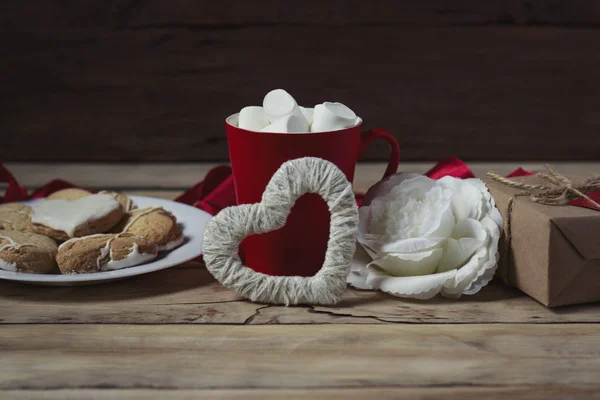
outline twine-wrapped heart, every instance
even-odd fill
[[[235,206],[224,209],[208,224],[204,233],[203,256],[208,269],[218,281],[252,301],[277,304],[317,304],[328,305],[337,303],[346,289],[346,280],[355,249],[358,220],[358,211],[351,185],[340,170],[331,162],[317,158],[308,157],[289,161],[283,164],[270,180],[264,192],[260,203]],[[239,245],[246,236],[265,233],[282,228],[296,200],[306,193],[316,193],[326,201],[331,214],[329,239],[324,263],[321,269],[312,277],[290,276],[272,276],[257,272],[244,265],[239,256]]]

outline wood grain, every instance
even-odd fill
[[[485,398],[519,400],[523,399],[532,400],[563,400],[567,398],[573,398],[600,399],[600,387],[592,386],[581,388],[554,386],[494,387],[431,387],[409,388],[396,387],[317,389],[313,388],[301,389],[244,389],[172,390],[132,389],[121,390],[109,389],[31,390],[0,390],[0,398],[20,400],[20,399],[37,400],[53,399],[67,400],[94,399],[111,399],[144,400],[157,397],[178,400],[205,399],[218,399],[279,400],[283,398],[289,400],[302,399],[361,400],[368,398],[381,399],[391,399],[406,398],[418,400],[423,399],[448,399],[469,400]]]
[[[112,163],[16,163],[10,162],[5,164],[22,185],[28,188],[37,188],[56,178],[64,179],[84,187],[111,190],[119,189],[135,194],[149,195],[172,199],[183,191],[201,181],[208,171],[219,164],[215,163],[130,163],[126,164]],[[516,162],[469,162],[469,166],[477,177],[483,177],[486,172],[492,171],[504,175],[509,173],[520,167],[532,171],[543,170],[543,162],[518,161]],[[356,191],[366,191],[371,185],[380,180],[386,167],[385,163],[358,163],[355,173],[354,186]],[[600,162],[552,162],[552,167],[564,174],[584,176],[600,174]],[[399,171],[405,172],[424,173],[434,166],[435,162],[401,162]]]
[[[94,286],[62,288],[38,287],[0,281],[0,324],[232,324],[245,325],[302,324],[387,324],[392,323],[415,324],[529,323],[534,324],[565,323],[600,323],[600,304],[579,305],[550,310],[520,292],[498,284],[492,284],[477,294],[458,301],[439,299],[423,302],[400,299],[381,293],[349,289],[339,304],[332,307],[284,307],[251,303],[217,283],[205,269],[193,264],[187,268],[166,270],[118,282]]]
[[[299,388],[449,386],[510,386],[569,385],[573,387],[595,385],[600,374],[600,329],[598,325],[528,325],[497,324],[493,325],[440,325],[435,328],[414,325],[366,326],[335,325],[317,326],[257,326],[253,327],[191,326],[132,326],[90,325],[4,326],[1,332],[0,389],[170,389]]]
[[[600,398],[597,377],[600,373],[600,303],[548,309],[521,293],[497,283],[490,284],[479,293],[456,302],[440,298],[422,302],[399,299],[384,294],[349,289],[336,307],[283,307],[249,303],[214,281],[201,263],[194,261],[163,271],[98,286],[51,288],[0,281],[0,399],[77,399],[81,398],[266,399],[328,398],[333,399],[394,398],[471,400],[484,397],[514,399]],[[209,165],[167,166],[139,165],[133,168],[111,165],[92,165],[88,170],[78,165],[17,165],[16,172],[31,187],[62,172],[77,183],[107,187],[130,187],[130,192],[172,198],[181,191],[176,187],[193,181]],[[377,180],[383,165],[361,165],[357,172],[357,186],[367,186]],[[570,163],[559,166],[559,170],[574,173],[589,171],[599,165]],[[476,172],[491,169],[509,172],[516,164],[478,164]],[[414,164],[406,168],[425,169],[428,164]]]
[[[272,24],[213,26],[194,22],[193,11],[159,13],[142,1],[141,10],[123,19],[137,21],[120,28],[87,28],[81,22],[69,28],[28,27],[0,36],[0,45],[9,56],[0,63],[0,72],[5,77],[0,99],[0,131],[9,138],[0,149],[0,160],[90,161],[205,161],[226,160],[228,155],[222,120],[246,105],[260,103],[265,93],[275,87],[286,87],[304,106],[332,99],[346,103],[363,117],[366,128],[378,126],[389,130],[400,140],[403,160],[436,160],[453,154],[469,160],[591,160],[600,158],[600,116],[596,99],[600,98],[600,81],[596,72],[600,66],[600,30],[591,28],[496,26],[438,26],[431,28],[391,23],[378,26],[351,23],[341,29],[333,24]],[[366,153],[366,160],[381,160],[387,157],[386,145],[377,143]],[[104,10],[87,10],[91,18]],[[226,10],[215,5],[215,15]],[[77,18],[66,13],[67,22]]]
[[[218,2],[186,0],[175,0],[167,5],[163,2],[152,0],[140,0],[133,2],[125,0],[114,0],[101,6],[82,2],[63,2],[58,6],[42,0],[8,1],[0,3],[0,26],[7,30],[112,28],[117,29],[137,29],[155,26],[226,27],[273,25],[370,25],[393,24],[415,26],[464,25],[503,25],[518,24],[597,25],[600,21],[600,10],[594,0],[556,0],[541,2],[519,0],[507,2],[495,1],[483,2],[475,0],[439,0],[424,2],[398,2],[394,0],[381,0],[371,1],[367,4],[359,0],[304,0],[301,5],[279,0],[262,0],[259,5],[237,0],[222,0]]]

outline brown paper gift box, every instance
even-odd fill
[[[600,211],[573,206],[553,206],[534,203],[526,196],[514,197],[511,218],[511,230],[510,249],[507,248],[507,210],[510,199],[522,190],[508,187],[486,178],[486,183],[504,219],[504,227],[505,231],[500,243],[501,258],[497,274],[510,286],[515,286],[548,307],[600,301]],[[512,179],[529,183],[543,183],[537,176]]]

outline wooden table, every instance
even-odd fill
[[[216,282],[199,262],[190,262],[174,268],[118,282],[88,287],[47,288],[0,282],[0,398],[35,399],[123,398],[130,399],[165,398],[179,399],[212,398],[296,399],[300,397],[338,399],[388,398],[402,396],[409,398],[562,398],[573,397],[600,398],[600,307],[597,303],[549,310],[516,290],[493,283],[477,294],[455,302],[439,298],[429,301],[409,301],[382,294],[349,289],[340,304],[333,307],[283,307],[249,303]],[[7,165],[24,184],[33,188],[58,175],[89,187],[123,189],[127,192],[170,198],[202,177],[209,165],[95,165]],[[382,165],[360,165],[355,184],[361,190],[376,180],[383,169]],[[590,164],[554,164],[564,172],[600,171],[600,163]],[[473,168],[478,175],[491,168],[502,174],[516,165],[477,165]],[[405,170],[425,171],[429,164],[404,164]]]

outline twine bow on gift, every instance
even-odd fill
[[[575,184],[568,178],[555,171],[547,164],[544,166],[547,172],[539,172],[534,175],[549,182],[554,186],[549,186],[523,183],[506,178],[492,172],[488,172],[487,176],[507,186],[524,190],[516,194],[515,197],[529,195],[530,200],[534,202],[549,205],[566,205],[578,198],[583,198],[600,211],[600,204],[592,199],[587,194],[595,191],[600,190],[600,176],[592,176],[587,178],[581,183]]]

